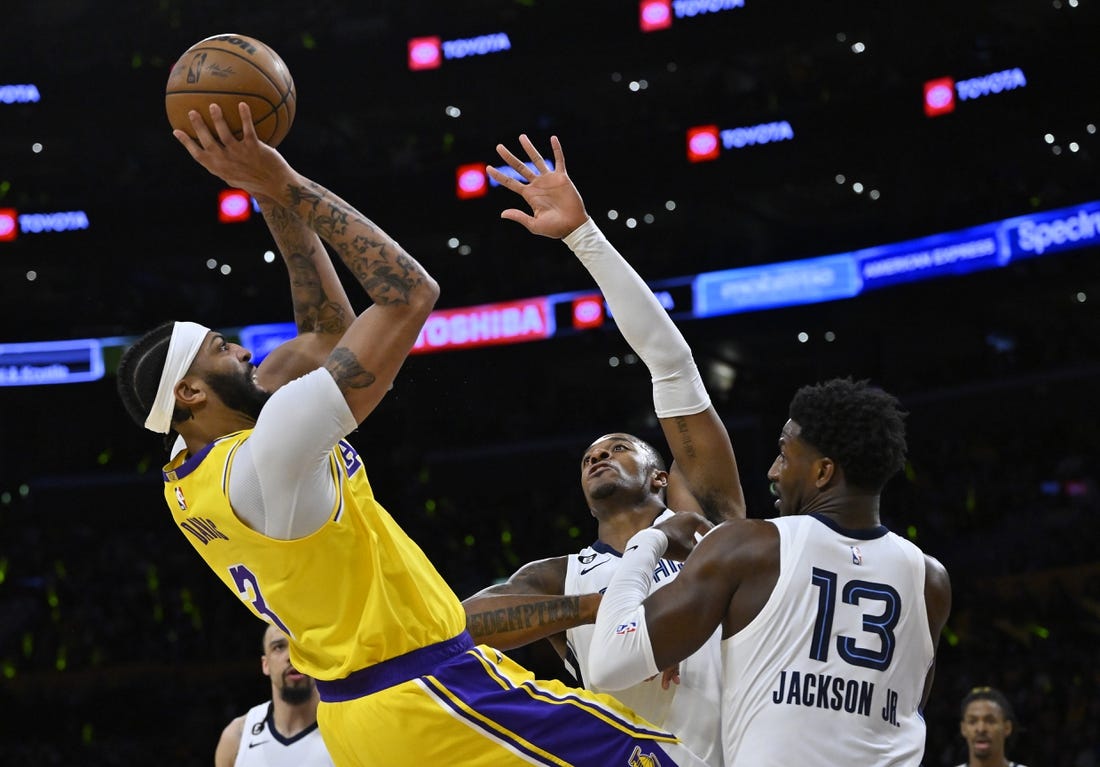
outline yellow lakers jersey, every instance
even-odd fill
[[[188,459],[183,451],[164,468],[165,496],[177,525],[214,572],[259,617],[282,628],[291,638],[291,656],[295,669],[321,680],[341,679],[356,670],[454,636],[464,630],[466,619],[461,603],[424,554],[375,499],[359,454],[345,440],[336,444],[328,459],[338,499],[326,523],[315,533],[297,540],[275,540],[256,532],[237,519],[228,500],[229,478],[236,452],[251,434],[249,429],[219,439]]]

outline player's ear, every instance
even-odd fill
[[[831,459],[827,457],[823,457],[815,460],[815,485],[819,488],[825,487],[837,478],[838,470],[837,464]]]
[[[195,406],[204,403],[207,397],[205,388],[202,384],[201,380],[190,376],[186,376],[175,386],[175,394],[177,406],[189,410],[193,410]]]

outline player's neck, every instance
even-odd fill
[[[622,552],[630,538],[638,532],[652,525],[655,519],[667,509],[661,504],[656,502],[621,508],[617,508],[599,516],[598,533],[599,540],[618,551]]]
[[[273,709],[272,714],[275,728],[283,738],[291,738],[316,723],[318,700],[312,699],[300,704],[289,704],[278,699],[273,699]]]
[[[880,525],[879,504],[880,496],[876,494],[844,492],[824,493],[803,506],[801,513],[816,513],[830,518],[841,528],[858,530],[878,527]],[[991,767],[1000,767],[994,763]]]
[[[1008,767],[1011,763],[1007,758],[1004,752],[992,752],[984,756],[975,755],[971,755],[968,762],[968,767]]]
[[[215,417],[210,417],[186,420],[176,425],[178,432],[183,438],[187,446],[189,454],[194,455],[204,447],[214,441],[229,434],[253,427],[255,422],[243,417],[238,413],[226,410]]]

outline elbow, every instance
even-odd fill
[[[440,287],[437,281],[429,275],[425,273],[424,288],[427,298],[433,308],[440,295]]]
[[[411,307],[426,318],[433,310],[440,295],[440,287],[437,281],[425,272],[422,279],[411,293],[409,299]]]

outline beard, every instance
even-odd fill
[[[284,683],[280,690],[280,696],[283,701],[290,705],[298,705],[308,702],[312,696],[314,685],[311,679],[304,680],[301,684],[293,685],[287,684],[286,680],[284,675]]]
[[[252,372],[255,368],[250,368],[247,373],[239,375],[220,373],[212,373],[207,375],[204,380],[228,408],[242,413],[248,416],[253,420],[257,419],[262,408],[272,394],[259,388],[252,380]]]

